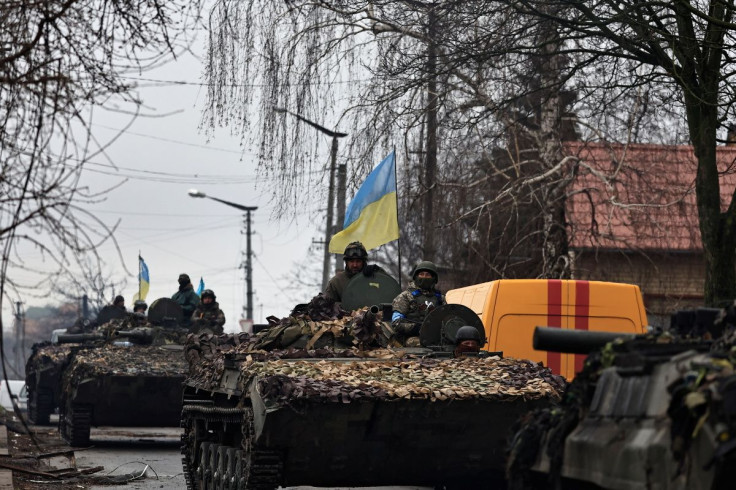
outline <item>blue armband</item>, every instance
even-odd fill
[[[393,311],[391,320],[392,322],[392,323],[398,320],[405,318],[405,315],[397,311]]]

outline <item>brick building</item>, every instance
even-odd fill
[[[641,287],[651,324],[661,324],[668,321],[669,313],[675,309],[703,304],[704,266],[694,188],[696,163],[692,147],[642,144],[621,145],[602,143],[567,142],[566,153],[580,157],[580,165],[567,202],[570,247],[573,258],[574,278],[634,283]],[[719,147],[718,155],[721,172],[721,193],[723,206],[728,204],[736,186],[736,147]]]

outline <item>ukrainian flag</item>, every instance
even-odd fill
[[[348,207],[343,226],[343,230],[333,236],[329,244],[329,251],[333,253],[342,253],[348,244],[354,241],[360,241],[369,250],[399,238],[399,230],[397,214],[397,190],[395,164],[395,152],[391,152],[368,176]]]
[[[133,302],[139,299],[144,300],[148,293],[150,284],[149,277],[149,273],[148,268],[143,258],[139,255],[139,292],[134,295]]]

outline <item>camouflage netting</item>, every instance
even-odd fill
[[[27,362],[26,371],[30,368],[39,368],[46,365],[63,363],[67,361],[71,352],[72,348],[70,345],[54,345],[49,342],[42,342],[44,343],[33,344],[32,353]]]
[[[395,349],[379,313],[373,316],[367,308],[348,313],[343,311],[333,302],[319,295],[308,304],[296,308],[289,317],[279,320],[269,317],[270,328],[254,336],[246,334],[226,335],[189,335],[185,355],[190,367],[188,383],[203,389],[216,389],[224,372],[226,361],[240,364],[240,389],[244,391],[252,381],[257,380],[260,393],[271,402],[286,403],[298,400],[315,400],[344,403],[362,399],[424,399],[433,400],[486,399],[559,399],[565,383],[563,378],[553,375],[550,370],[529,361],[493,358],[435,359],[404,355],[407,351]],[[325,359],[309,361],[305,359]]]
[[[240,362],[240,390],[244,389],[254,378],[258,378],[259,390],[264,397],[276,402],[285,403],[299,399],[347,402],[364,398],[397,399],[405,398],[439,400],[476,398],[480,399],[545,398],[559,399],[565,384],[564,380],[547,369],[529,361],[493,358],[438,359],[401,358],[403,350],[381,349],[362,351],[355,348],[336,351],[331,349],[301,350],[249,351],[249,342],[236,343],[246,335],[219,336],[216,343],[192,336],[188,345],[196,348],[188,352],[190,367],[189,383],[204,389],[215,389],[224,371],[226,358]],[[206,351],[206,355],[200,357],[190,356],[193,351],[199,354]],[[319,361],[299,360],[308,358],[325,360]]]
[[[70,377],[78,379],[86,377],[111,375],[126,376],[148,375],[159,376],[173,376],[185,374],[188,368],[180,350],[171,350],[156,346],[147,346],[125,347],[107,345],[98,349],[90,349],[80,350],[75,356],[66,372],[65,377]]]
[[[434,359],[403,359],[342,362],[320,361],[291,361],[281,360],[262,362],[251,360],[243,363],[240,369],[241,377],[239,381],[240,388],[244,389],[252,380],[257,379],[259,392],[264,399],[279,403],[287,403],[297,400],[315,400],[346,403],[363,399],[427,399],[433,401],[472,399],[499,400],[509,400],[521,398],[529,400],[544,398],[559,399],[565,382],[549,370],[529,361],[493,358]]]

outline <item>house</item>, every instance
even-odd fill
[[[696,162],[692,147],[683,145],[622,144],[565,142],[565,152],[579,158],[579,167],[566,203],[570,249],[573,253],[573,278],[635,283],[641,287],[651,325],[668,325],[669,313],[680,308],[702,305],[705,271],[694,189]],[[736,187],[736,147],[725,146],[718,149],[722,204],[726,208]]]

